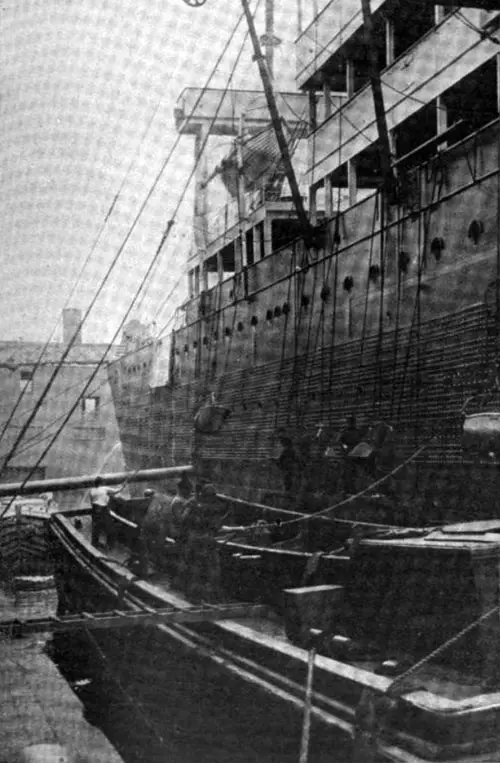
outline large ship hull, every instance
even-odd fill
[[[406,175],[398,204],[387,205],[378,192],[342,213],[324,227],[323,248],[306,252],[300,239],[217,286],[187,304],[185,325],[172,334],[169,381],[161,386],[150,386],[151,365],[162,341],[140,345],[110,369],[110,378],[125,457],[130,468],[182,463],[190,459],[194,447],[207,473],[223,492],[258,501],[290,507],[290,494],[308,494],[302,504],[333,501],[346,490],[342,455],[336,440],[349,416],[355,416],[359,428],[382,420],[393,428],[392,448],[378,459],[375,471],[356,469],[350,492],[359,491],[418,451],[418,457],[385,485],[405,514],[401,522],[463,515],[496,509],[496,458],[472,456],[462,446],[463,404],[468,397],[494,389],[499,340],[496,292],[500,265],[498,170],[499,124],[497,120]],[[230,414],[217,435],[193,436],[194,414],[212,395]],[[292,491],[285,489],[282,471],[276,463],[283,434],[292,441],[298,455]]]

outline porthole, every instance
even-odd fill
[[[251,319],[251,324],[254,328],[257,324],[258,322],[258,320],[257,316],[253,316]]]
[[[310,299],[308,295],[303,294],[301,298],[301,304],[303,308],[307,309],[308,306],[310,302]]]
[[[280,306],[276,306],[274,310],[274,316],[276,317],[280,317],[281,315],[281,308]]]
[[[273,313],[271,309],[268,309],[266,313],[266,319],[268,322],[272,321],[273,315]]]
[[[439,237],[435,237],[432,241],[430,246],[430,250],[433,255],[438,262],[441,257],[442,252],[445,248],[445,242],[443,238]]]
[[[203,339],[203,345],[207,346],[208,344],[208,338],[206,335]]]
[[[349,292],[353,289],[354,283],[352,276],[348,276],[344,279],[343,283],[343,287],[345,291]]]
[[[409,254],[405,251],[401,249],[398,256],[398,265],[400,272],[407,273],[410,262],[410,258]]]
[[[244,325],[242,321],[238,322],[237,327],[238,332],[242,332],[244,328]]]
[[[484,231],[484,227],[482,222],[475,219],[470,224],[468,230],[468,237],[476,246],[481,236]]]
[[[331,291],[330,287],[326,284],[324,284],[321,290],[320,295],[321,300],[325,302],[327,301],[331,293]]]
[[[368,276],[369,280],[370,281],[375,284],[376,284],[379,278],[380,274],[380,268],[377,264],[372,264],[369,268]]]
[[[228,327],[226,327],[224,332],[226,337],[231,336],[231,329]]]
[[[287,301],[283,304],[282,311],[283,315],[288,315],[290,311],[290,307]]]

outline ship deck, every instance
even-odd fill
[[[482,697],[486,703],[500,702],[500,692],[482,695],[481,676],[465,675],[448,666],[442,666],[432,663],[423,666],[414,677],[408,681],[408,694],[433,695],[435,707],[439,708],[441,698],[443,708],[447,706],[446,699],[452,703],[461,703],[475,699],[474,705]],[[240,634],[263,646],[268,646],[295,657],[299,653],[303,656],[304,650],[291,644],[286,635],[283,619],[276,614],[269,617],[247,617],[239,619],[219,621],[218,626],[230,633]],[[168,595],[169,601],[182,608],[191,606],[182,593],[173,588],[169,575],[156,569],[151,563],[143,584],[148,588]],[[103,552],[110,561],[114,560],[126,568],[130,555],[130,549],[118,543],[113,549]],[[380,663],[370,660],[354,660],[344,664],[376,676]],[[82,533],[89,543],[91,535],[91,517],[82,517]],[[376,687],[385,691],[392,679],[380,675]],[[395,656],[399,662],[406,665],[410,664],[410,656],[403,652]],[[329,659],[318,654],[316,659],[320,662]]]
[[[492,763],[498,760],[498,742],[500,723],[500,692],[483,690],[478,677],[429,662],[409,679],[400,695],[394,729],[381,743],[382,760],[415,763],[438,759],[443,762]],[[177,647],[184,656],[196,653],[199,659],[208,659],[222,670],[256,686],[302,711],[309,652],[287,640],[283,621],[271,612],[270,618],[250,617],[238,619],[221,619],[214,623],[155,625],[161,643],[165,638],[165,648]],[[52,521],[52,530],[61,553],[62,572],[66,591],[75,590],[74,611],[88,611],[99,595],[106,609],[114,609],[118,598],[119,607],[187,610],[194,606],[181,593],[173,588],[168,575],[151,567],[145,577],[136,577],[128,567],[129,549],[118,544],[112,551],[94,548],[90,543],[90,517],[79,511],[56,515]],[[355,728],[356,709],[364,690],[375,697],[386,694],[394,679],[380,672],[381,665],[371,660],[340,660],[318,653],[315,658],[312,704],[312,714],[315,719],[351,736]],[[82,525],[74,526],[76,518]]]

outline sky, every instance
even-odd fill
[[[182,137],[172,159],[168,163],[125,246],[126,237],[176,139],[173,110],[183,87],[204,85],[241,12],[240,0],[208,0],[202,8],[191,8],[179,0],[27,0],[0,0],[0,339],[48,340],[61,338],[60,313],[65,306],[86,310],[122,245],[123,250],[84,328],[84,341],[110,341],[153,258],[167,222],[172,217],[193,164],[193,138]],[[181,272],[191,244],[192,191],[188,192],[144,297],[130,316],[162,325],[173,309],[165,300]],[[277,86],[293,91],[293,43],[296,29],[295,12],[297,0],[277,0],[276,32],[283,42],[276,55]],[[243,21],[232,45],[209,85],[224,88],[247,27]],[[233,87],[259,87],[258,72],[248,44]],[[259,31],[263,32],[262,12],[257,16]]]

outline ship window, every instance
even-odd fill
[[[400,250],[398,257],[398,262],[399,270],[404,273],[407,273],[410,263],[411,258],[409,254],[403,250]]]
[[[31,370],[21,370],[20,375],[20,387],[21,391],[32,392],[33,388],[33,374]]]
[[[235,270],[235,246],[234,242],[232,242],[224,247],[219,253],[222,263],[223,275],[224,273],[224,280],[234,274]]]
[[[329,286],[325,283],[322,288],[320,293],[320,297],[322,301],[327,301],[331,293],[331,290]]]
[[[273,311],[270,309],[268,309],[266,313],[266,320],[269,322],[271,322],[273,317]]]
[[[264,227],[264,223],[260,221],[255,228],[255,235],[258,236],[259,247],[260,259],[264,258],[266,253],[265,246]]]
[[[454,141],[457,141],[491,121],[498,116],[497,87],[497,76],[496,59],[492,59],[478,68],[444,93],[442,98],[447,110],[447,119],[449,127],[463,119],[465,123],[461,135],[454,136]]]
[[[242,322],[240,322],[242,321],[238,322],[237,329],[239,332],[243,331],[244,326]]]
[[[98,396],[91,396],[82,398],[81,403],[82,415],[87,416],[95,416],[99,413],[100,399]]]
[[[246,236],[247,264],[250,266],[254,264],[254,239],[253,230],[251,229],[246,232]]]
[[[394,33],[394,54],[396,58],[401,55],[426,34],[431,29],[435,26],[435,12],[433,4],[418,6],[418,11],[415,4],[412,3],[407,6],[404,4],[398,4],[397,9],[392,18]]]
[[[375,264],[370,266],[368,276],[370,281],[375,284],[377,283],[380,273],[380,268],[379,266]]]
[[[272,249],[274,250],[279,249],[289,244],[297,238],[301,234],[301,229],[299,221],[295,219],[285,219],[283,220],[273,220],[271,225],[272,243]]]
[[[436,102],[434,101],[421,108],[414,114],[402,122],[394,131],[395,141],[397,156],[401,157],[405,156],[427,141],[433,138],[437,133],[437,113]],[[415,163],[422,161],[422,157],[416,156]]]
[[[483,222],[477,220],[473,220],[469,226],[468,231],[468,237],[476,246],[481,236],[484,230]]]
[[[219,279],[218,274],[217,255],[214,255],[206,260],[204,264],[205,266],[207,277],[207,282],[208,290],[212,288],[217,284]]]
[[[443,237],[435,237],[432,241],[430,246],[430,250],[433,255],[438,262],[441,257],[442,252],[445,248],[445,243]]]
[[[254,328],[256,326],[258,322],[258,318],[255,316],[253,316],[251,320],[251,324]]]

